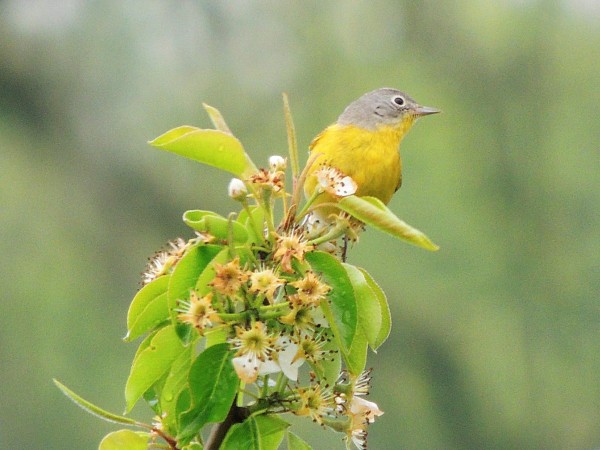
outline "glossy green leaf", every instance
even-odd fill
[[[212,422],[219,422],[225,419],[234,399],[239,382],[231,361],[232,355],[228,344],[224,343],[215,345],[204,350],[193,363],[190,369],[188,382],[191,396],[191,408],[180,416],[180,432],[177,439],[186,440],[198,433],[205,424]]]
[[[213,330],[209,330],[205,332],[206,344],[206,348],[219,344],[226,342],[228,335],[229,331],[228,327],[220,327],[222,328],[217,328]]]
[[[184,389],[180,392],[177,398],[176,407],[176,417],[175,419],[178,425],[177,427],[178,431],[181,428],[179,420],[182,414],[189,410],[191,406],[190,391],[189,384],[186,382]],[[182,444],[190,443],[191,437],[185,441],[180,441],[181,445]],[[189,373],[188,378],[189,380]]]
[[[160,406],[165,416],[163,420],[163,424],[166,428],[168,432],[173,433],[177,428],[177,421],[178,417],[177,408],[177,403],[179,395],[187,385],[190,368],[192,364],[193,346],[189,345],[173,363],[166,378],[160,394]]]
[[[247,178],[258,170],[244,150],[240,141],[229,133],[217,130],[204,129],[188,126],[181,126],[168,131],[155,139],[149,142],[150,145],[229,172],[241,178]]]
[[[112,432],[105,436],[99,445],[98,450],[146,450],[148,447],[148,442],[150,437],[149,433],[137,432],[125,429],[113,432]]]
[[[205,210],[186,210],[183,215],[183,220],[185,224],[193,228],[198,223],[208,216],[223,217],[213,211]],[[203,231],[202,229],[197,231]]]
[[[182,300],[188,300],[190,295],[190,291],[196,288],[196,284],[199,276],[206,268],[215,256],[222,250],[222,246],[200,244],[190,249],[177,264],[170,277],[168,289],[168,305],[172,323],[175,325],[177,333],[186,343],[190,340],[189,332],[190,328],[177,321],[177,314],[178,302]]]
[[[358,318],[359,326],[367,339],[369,345],[374,346],[381,328],[382,318],[381,306],[376,296],[371,287],[365,278],[361,270],[354,266],[349,264],[343,264],[344,267],[351,281],[355,294],[357,302]]]
[[[393,236],[431,251],[435,251],[439,249],[425,234],[401,220],[378,199],[373,197],[360,197],[352,195],[340,200],[337,205],[339,208],[368,225],[372,226],[390,234]]]
[[[335,338],[343,352],[347,353],[351,346],[358,327],[358,317],[356,301],[352,285],[346,271],[338,259],[326,252],[315,251],[307,254],[305,258],[315,272],[321,276],[324,282],[332,288],[328,296],[329,302],[322,302],[321,306],[325,315],[329,322]]]
[[[205,218],[206,230],[208,233],[220,239],[229,241],[230,226],[233,240],[234,244],[242,244],[247,242],[248,238],[248,233],[245,226],[236,221],[229,221],[227,218],[210,216]]]
[[[126,385],[125,393],[127,410],[129,412],[142,395],[156,383],[170,369],[171,365],[185,349],[174,330],[173,326],[169,325],[159,330],[152,339],[149,346],[142,351],[134,361]]]
[[[219,450],[277,450],[284,437],[285,430],[289,427],[288,423],[276,416],[268,415],[260,415],[247,418],[243,423],[234,425],[227,434]]]
[[[295,434],[289,431],[285,434],[287,434],[287,450],[312,450],[312,447],[307,443]]]
[[[229,227],[232,227],[233,242],[242,244],[247,242],[248,238],[248,233],[245,226],[237,221],[233,221],[229,223],[228,219],[208,211],[196,210],[189,210],[184,213],[183,218],[184,223],[197,231],[205,232],[213,236],[219,240],[223,240],[227,241],[229,238]]]
[[[356,334],[351,347],[347,355],[345,355],[345,361],[348,372],[353,375],[358,375],[365,369],[367,358],[368,342],[363,331],[359,329]]]
[[[136,360],[143,351],[150,346],[151,341],[159,330],[157,329],[152,332],[145,337],[140,344],[137,349],[132,362],[132,366],[134,364]]]
[[[106,421],[130,425],[135,425],[139,424],[135,420],[108,412],[84,399],[72,391],[57,380],[53,379],[54,384],[70,399],[81,408],[90,413]]]
[[[390,333],[391,329],[391,315],[387,298],[384,292],[367,271],[363,269],[359,269],[362,273],[373,292],[380,306],[379,310],[381,314],[381,323],[379,332],[374,342],[370,343],[371,347],[375,350],[386,340]]]
[[[158,325],[169,318],[167,295],[167,291],[169,280],[169,276],[161,276],[143,287],[135,296],[128,311],[127,322],[128,332],[124,339],[126,341],[131,341],[151,330]]]

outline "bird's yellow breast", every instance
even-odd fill
[[[412,124],[413,120],[405,120],[397,126],[381,126],[374,131],[361,128],[351,125],[342,126],[335,124],[327,128],[313,140],[310,146],[311,154],[318,155],[309,172],[313,172],[323,165],[335,167],[356,182],[358,187],[356,195],[363,196],[374,196],[387,204],[401,183],[401,162],[399,150],[399,145],[402,137]],[[304,190],[309,194],[313,192],[317,182],[316,177],[308,175]]]

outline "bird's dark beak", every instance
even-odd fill
[[[439,113],[442,111],[440,110],[435,108],[424,106],[417,105],[413,110],[413,114],[419,117],[422,116],[434,114]]]

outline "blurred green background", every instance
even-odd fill
[[[388,294],[394,319],[391,338],[368,363],[376,368],[372,397],[386,413],[369,431],[370,449],[591,449],[600,445],[600,3],[594,0],[488,2],[471,0],[456,1],[192,2],[0,0],[0,206],[2,309],[0,317],[0,449],[93,449],[107,431],[118,429],[77,409],[50,382],[55,376],[84,397],[118,413],[124,410],[123,388],[137,344],[123,344],[126,312],[147,258],[170,238],[191,235],[179,218],[186,208],[212,209],[224,214],[237,206],[226,196],[227,175],[147,146],[146,141],[179,124],[210,126],[200,102],[218,107],[256,162],[265,163],[267,156],[287,151],[280,93],[289,92],[301,149],[361,93],[384,85],[403,89],[424,104],[441,108],[445,114],[422,120],[403,142],[404,184],[390,205],[401,218],[425,231],[442,249],[432,254],[368,229],[350,255],[350,262],[367,268]],[[318,449],[343,447],[339,435],[306,424],[304,434]],[[134,410],[137,417],[148,418],[144,408]]]

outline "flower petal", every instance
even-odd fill
[[[238,357],[234,357],[232,361],[234,368],[240,380],[247,384],[255,382],[258,376],[259,372],[259,368],[260,362],[255,353],[249,353]]]

